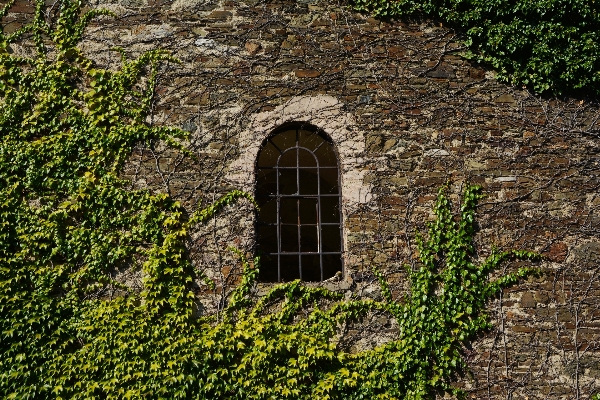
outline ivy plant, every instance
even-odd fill
[[[493,280],[489,275],[505,261],[536,259],[534,252],[494,250],[485,260],[477,264],[474,246],[476,203],[482,196],[479,186],[466,187],[459,216],[455,216],[444,189],[440,189],[434,209],[435,217],[426,234],[418,236],[419,268],[406,270],[411,288],[403,300],[394,298],[382,274],[374,270],[381,284],[381,300],[345,299],[342,294],[294,281],[275,286],[266,295],[257,299],[249,296],[258,276],[260,259],[248,260],[240,254],[244,273],[221,318],[194,316],[193,280],[200,279],[187,256],[186,241],[190,227],[206,222],[231,202],[251,196],[235,190],[206,208],[189,214],[168,195],[133,189],[118,175],[136,143],[161,140],[183,150],[184,131],[173,128],[152,126],[147,123],[159,62],[176,62],[163,51],[151,51],[132,61],[123,57],[120,70],[100,69],[76,47],[89,20],[105,11],[83,12],[79,0],[58,0],[58,19],[49,22],[44,19],[44,0],[38,0],[33,21],[15,33],[0,35],[0,398],[63,398],[330,399],[429,399],[441,392],[462,395],[451,383],[466,366],[460,349],[474,336],[491,327],[485,310],[488,299],[533,271],[525,268]],[[398,321],[397,338],[373,349],[350,354],[337,347],[340,323],[358,320],[375,309]],[[143,271],[143,291],[134,291],[114,278],[116,270],[135,269]],[[36,51],[33,57],[16,56],[12,51],[15,45],[33,45]],[[120,289],[115,299],[104,296],[108,289]],[[1,10],[0,17],[7,14],[10,4]]]
[[[354,9],[369,12],[381,17],[426,17],[444,21],[465,33],[465,43],[469,49],[465,56],[494,68],[498,73],[497,78],[510,84],[529,87],[537,93],[593,95],[600,95],[600,6],[596,1],[582,0],[370,0],[349,0]]]

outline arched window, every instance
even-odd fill
[[[342,229],[340,208],[341,196],[337,156],[332,143],[316,128],[304,125],[288,125],[280,129],[265,141],[259,153],[257,164],[256,199],[260,207],[257,228],[259,249],[262,255],[261,262],[260,280],[264,282],[282,282],[300,279],[307,281],[322,281],[342,272]]]

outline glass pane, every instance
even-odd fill
[[[262,149],[259,155],[257,163],[258,167],[271,167],[275,166],[280,153],[270,141],[269,140],[265,146]]]
[[[296,183],[297,183],[297,169],[279,169],[279,194],[289,195],[297,193]]]
[[[262,201],[258,198],[260,210],[258,217],[260,222],[265,223],[277,223],[277,198],[267,198]]]
[[[324,140],[320,135],[312,131],[304,130],[299,130],[299,146],[304,147],[312,151],[314,151]]]
[[[280,256],[281,264],[281,277],[283,282],[288,282],[300,278],[299,269],[299,255],[293,255],[287,256],[283,255]]]
[[[339,223],[340,221],[339,196],[334,196],[328,197],[322,196],[324,197],[320,197],[321,213],[321,223]]]
[[[258,240],[261,252],[266,253],[274,253],[278,251],[277,246],[277,225],[271,226],[258,226]]]
[[[337,160],[334,149],[331,144],[325,142],[314,152],[318,159],[320,167],[327,166],[333,166],[337,167]]]
[[[298,206],[297,204],[298,200],[294,198],[282,198],[280,201],[280,222],[286,224],[291,224],[298,225]]]
[[[299,198],[300,206],[300,223],[305,224],[317,224],[317,198]],[[336,220],[332,222],[337,222]]]
[[[278,167],[296,167],[297,165],[297,149],[293,148],[283,153],[279,159]]]
[[[328,279],[334,276],[338,272],[342,271],[342,267],[341,256],[339,253],[334,255],[323,255],[323,279]]]
[[[301,167],[316,167],[317,165],[316,159],[314,155],[310,152],[302,149],[299,149],[299,164],[297,164]]]
[[[283,152],[287,149],[291,148],[296,146],[296,129],[282,132],[272,137],[270,140]]]
[[[277,190],[277,182],[276,184],[277,175],[276,170],[272,169],[258,169],[257,174],[256,197],[266,196],[276,194]]]
[[[301,226],[301,252],[318,252],[318,231],[316,225]]]
[[[298,245],[298,229],[297,225],[281,225],[281,252],[299,252]]]
[[[318,194],[318,188],[317,171],[319,171],[316,168],[312,169],[299,169],[300,185],[300,194],[309,195],[314,195]]]
[[[302,278],[304,281],[315,282],[321,281],[320,259],[320,255],[303,255],[301,259],[302,263]]]
[[[320,171],[320,178],[321,183],[320,192],[322,194],[337,194],[339,189],[338,186],[338,172],[337,168],[321,168]]]
[[[341,251],[341,246],[340,225],[322,225],[321,229],[322,235],[321,234],[322,242],[322,252],[336,252]]]
[[[278,274],[277,255],[272,255],[262,254],[260,260],[259,280],[263,282],[278,282]]]

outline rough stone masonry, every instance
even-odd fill
[[[198,159],[154,144],[139,144],[124,173],[135,187],[167,192],[182,202],[190,212],[234,188],[254,192],[255,160],[263,140],[277,127],[289,122],[307,122],[320,128],[331,138],[338,152],[341,174],[343,211],[344,273],[341,281],[321,283],[350,296],[380,296],[371,266],[378,265],[391,284],[396,298],[407,292],[403,265],[416,266],[414,232],[432,218],[432,204],[438,188],[448,181],[455,206],[460,203],[460,194],[467,182],[482,185],[487,196],[478,212],[477,256],[485,257],[494,245],[504,249],[530,249],[544,254],[543,274],[506,290],[490,307],[494,328],[463,350],[472,371],[458,382],[476,399],[584,399],[600,391],[600,134],[598,101],[588,99],[543,97],[496,82],[493,71],[473,64],[462,57],[461,33],[432,20],[380,20],[353,12],[341,1],[92,0],[90,6],[110,9],[117,17],[97,19],[88,30],[82,50],[101,67],[119,68],[120,54],[111,48],[121,46],[130,58],[157,47],[169,50],[181,62],[164,65],[150,123],[179,126],[191,134],[188,146]],[[226,247],[234,246],[251,255],[255,249],[255,211],[243,201],[231,207],[210,225],[195,231],[189,243],[193,260],[218,286],[208,295],[199,284],[199,312],[219,311],[237,280],[240,263]],[[393,337],[393,321],[380,314],[344,329],[341,345],[352,351],[372,347]],[[2,23],[6,31],[16,30],[34,9],[30,3],[20,0]],[[262,284],[256,290],[263,291],[270,285]]]

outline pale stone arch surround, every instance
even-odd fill
[[[344,273],[344,282],[338,283],[339,287],[350,284],[350,273],[354,268],[354,263],[348,257],[348,216],[361,206],[374,207],[373,186],[367,182],[366,175],[383,160],[365,156],[365,134],[358,127],[350,113],[346,112],[344,104],[332,96],[320,95],[317,96],[303,96],[295,97],[273,110],[259,113],[252,116],[246,128],[238,135],[239,157],[229,166],[228,179],[234,187],[253,193],[255,189],[256,160],[264,140],[279,127],[286,123],[308,123],[324,131],[332,141],[337,151],[340,171],[340,182],[342,194],[343,257]]]
[[[255,163],[262,144],[267,137],[276,129],[282,125],[289,122],[308,123],[322,130],[331,138],[338,153],[342,194],[342,206],[344,216],[356,209],[357,205],[370,203],[373,199],[372,186],[364,182],[365,175],[368,171],[367,164],[371,164],[374,160],[365,158],[365,137],[363,132],[359,130],[351,114],[345,111],[344,104],[334,97],[325,95],[294,97],[284,104],[272,110],[255,114],[251,119],[245,130],[238,135],[238,141],[240,156],[230,165],[228,179],[233,185],[253,194],[255,179]]]

